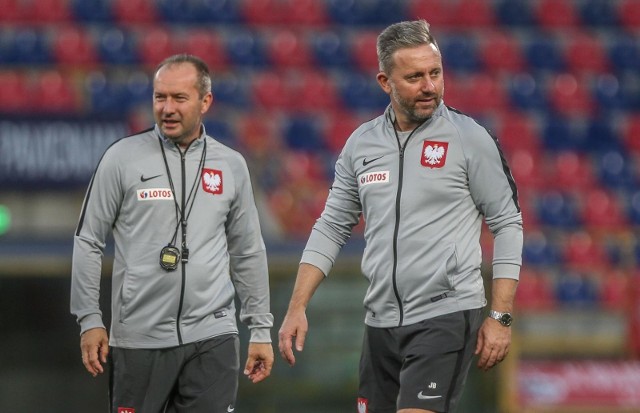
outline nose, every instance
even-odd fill
[[[165,113],[173,113],[175,110],[175,103],[172,98],[167,98],[164,102],[162,107],[162,111]]]
[[[422,89],[425,91],[431,92],[435,91],[435,84],[433,80],[431,78],[427,77],[424,81],[422,85]]]

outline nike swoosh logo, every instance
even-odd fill
[[[443,396],[439,395],[431,396],[424,395],[422,391],[417,395],[418,399],[425,400],[441,398]]]
[[[227,409],[227,413],[228,412],[230,413],[235,411],[235,408],[233,406],[229,406]]]
[[[144,177],[144,175],[141,175],[140,179],[142,183],[161,176],[161,174],[159,175],[157,175],[149,177]]]
[[[385,155],[383,155],[370,159],[366,159],[368,158],[363,159],[362,165],[365,166],[366,166],[372,162],[373,162],[383,157]]]

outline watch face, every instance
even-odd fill
[[[505,326],[509,326],[512,324],[513,318],[510,314],[506,313],[501,316],[499,321]]]

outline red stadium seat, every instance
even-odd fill
[[[0,10],[2,11],[0,14],[0,22],[15,23],[23,21],[26,13],[25,7],[23,2],[19,0],[0,0]]]
[[[569,73],[563,73],[557,75],[551,79],[548,92],[551,105],[556,112],[562,115],[569,115],[588,116],[592,114],[595,108],[595,103],[591,94],[586,84],[587,82]]]
[[[630,152],[640,157],[640,114],[631,114],[624,120],[624,126],[622,131],[623,141],[626,149]]]
[[[539,133],[537,129],[537,125],[533,118],[523,113],[505,111],[499,118],[499,122],[497,128],[497,136],[501,146],[507,154],[511,154],[517,149],[521,148],[533,153],[538,153],[541,148]]]
[[[26,12],[26,19],[33,24],[41,24],[67,22],[72,21],[72,15],[69,4],[70,0],[38,0],[29,3],[30,5]]]
[[[587,192],[584,196],[582,211],[582,221],[587,228],[596,231],[618,231],[624,229],[628,224],[625,212],[617,198],[613,194],[598,188]]]
[[[575,151],[564,151],[558,153],[556,152],[550,153],[549,166],[547,170],[548,180],[548,184],[551,188],[567,192],[575,191],[582,192],[592,189],[596,184],[596,178],[592,161],[584,155]]]
[[[604,270],[608,267],[607,256],[602,245],[598,244],[596,241],[588,232],[580,230],[569,234],[563,250],[563,260],[566,267],[571,270],[591,272],[596,272]]]
[[[424,19],[435,27],[443,27],[450,26],[455,19],[451,9],[451,3],[439,0],[410,0],[407,6],[407,15],[412,19]]]
[[[378,33],[370,31],[362,31],[355,34],[351,39],[351,49],[354,62],[358,69],[368,72],[378,72],[379,68],[376,47]]]
[[[313,71],[301,72],[299,78],[294,87],[294,92],[298,103],[295,109],[309,112],[326,111],[330,112],[341,109],[341,102],[337,88],[338,89],[332,78],[326,74]]]
[[[91,35],[84,27],[77,25],[70,25],[59,28],[53,35],[52,46],[53,56],[58,65],[80,67],[94,67],[98,62],[98,55]]]
[[[201,57],[208,65],[211,71],[222,71],[228,68],[229,62],[224,43],[219,34],[213,31],[205,29],[194,29],[186,32],[184,36],[184,43],[180,52],[183,52]]]
[[[257,106],[267,110],[289,110],[295,107],[298,103],[293,101],[291,82],[284,78],[282,74],[273,72],[264,72],[256,74],[252,83],[253,97]]]
[[[153,0],[113,0],[112,9],[116,21],[122,24],[143,24],[154,23],[158,21],[158,13]]]
[[[265,159],[271,159],[274,153],[282,153],[283,150],[282,143],[276,130],[277,125],[273,117],[264,115],[252,115],[254,114],[239,118],[238,125],[238,140],[241,146],[249,153],[252,158]]]
[[[282,12],[285,25],[297,25],[305,27],[322,27],[327,25],[329,21],[324,1],[310,0],[283,0],[282,6],[283,8]]]
[[[585,72],[599,73],[606,72],[609,68],[609,62],[602,41],[595,36],[582,32],[576,32],[567,37],[568,44],[565,50],[565,58],[569,71],[579,74]]]
[[[149,68],[154,68],[164,59],[176,53],[178,49],[175,44],[175,34],[163,27],[156,26],[152,28],[143,30],[139,35],[137,44],[138,48],[138,54],[140,57],[141,63],[145,65]]]
[[[534,12],[535,18],[539,25],[544,28],[568,28],[576,26],[580,23],[577,11],[574,6],[575,2],[569,1],[545,0],[540,0],[534,7]]]
[[[491,3],[484,0],[467,0],[463,1],[452,2],[450,15],[455,17],[451,20],[451,24],[463,28],[485,28],[494,26],[496,22]]]
[[[629,290],[631,281],[628,273],[619,269],[613,269],[603,274],[602,285],[600,293],[600,304],[603,308],[603,309],[615,311],[628,311],[630,307],[632,295]]]
[[[508,99],[501,83],[496,77],[485,73],[471,74],[464,78],[464,87],[466,94],[465,104],[468,105],[462,109],[473,115],[485,115],[501,113],[506,109]]]
[[[337,154],[341,151],[348,138],[362,122],[363,120],[354,114],[347,112],[340,112],[328,118],[325,133],[325,143],[326,145],[332,153]]]
[[[630,30],[635,31],[640,27],[640,3],[636,0],[621,0],[618,4],[618,15],[619,19],[624,27]]]
[[[58,113],[62,114],[69,113],[77,113],[80,108],[80,101],[79,92],[74,83],[72,78],[68,75],[56,70],[48,70],[37,77],[34,94],[38,97],[37,103],[33,110],[39,113]]]
[[[31,85],[28,76],[22,71],[16,71],[0,70],[0,95],[0,112],[7,113],[27,113],[31,108],[33,95]]]
[[[524,67],[524,60],[518,40],[511,35],[503,31],[494,31],[489,32],[479,40],[479,56],[485,71],[492,72],[508,72],[513,73],[522,71]]]
[[[281,25],[284,21],[283,12],[284,8],[280,0],[242,0],[240,11],[242,17],[246,23],[250,25],[271,26]]]
[[[549,310],[555,307],[555,300],[552,287],[549,278],[545,276],[544,272],[539,272],[531,269],[521,268],[520,275],[515,301],[519,311],[530,310]]]
[[[542,162],[540,162],[540,158],[537,154],[524,149],[516,149],[509,157],[509,164],[513,176],[517,185],[525,190],[537,190],[543,188],[545,184],[545,180],[542,172],[543,170]]]
[[[279,30],[273,34],[267,43],[267,55],[272,65],[276,68],[298,68],[310,66],[313,60],[312,54],[305,39],[301,33],[288,30]]]

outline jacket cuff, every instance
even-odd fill
[[[81,328],[80,335],[89,330],[95,328],[101,328],[106,329],[102,320],[101,316],[98,314],[89,314],[81,319],[79,322]]]
[[[256,327],[250,329],[250,342],[255,343],[272,343],[270,332],[270,328],[262,327]]]
[[[309,250],[305,250],[302,255],[300,263],[310,264],[320,269],[326,277],[332,269],[334,262],[326,256],[319,253],[315,251]]]
[[[519,280],[520,266],[515,264],[509,264],[503,263],[499,264],[493,264],[493,279],[500,278],[508,278],[512,279]]]

